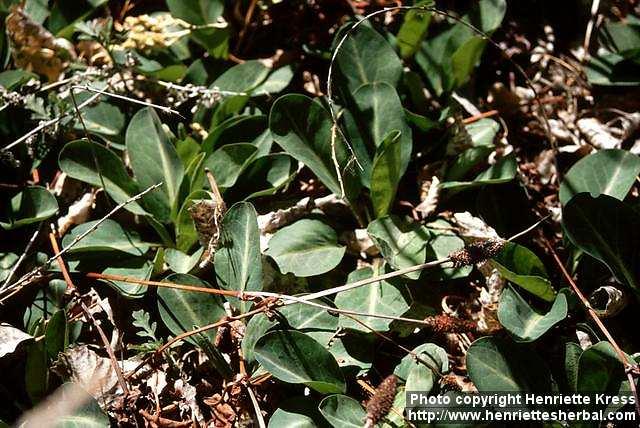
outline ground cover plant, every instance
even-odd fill
[[[635,327],[640,295],[640,97],[640,5],[634,0],[509,1],[197,0],[0,1],[3,31],[0,40],[0,367],[0,425],[36,426],[267,427],[405,427],[405,391],[423,390],[434,396],[475,391],[636,393],[640,339]]]

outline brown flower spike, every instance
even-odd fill
[[[506,242],[505,240],[499,239],[487,239],[489,240],[480,241],[469,244],[462,249],[454,252],[449,255],[450,258],[456,268],[464,266],[477,264],[487,260],[497,255],[503,248]]]
[[[388,414],[392,407],[395,397],[397,379],[395,375],[388,375],[379,385],[376,389],[372,397],[367,404],[366,408],[367,412],[365,423],[365,428],[372,428]]]
[[[457,318],[447,315],[437,315],[425,318],[425,322],[427,323],[426,328],[435,334],[452,333],[461,333],[474,332],[477,328],[476,322]]]

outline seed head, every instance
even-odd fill
[[[427,323],[426,328],[435,334],[452,333],[463,333],[476,331],[477,327],[476,323],[469,320],[465,320],[446,315],[438,315],[425,318],[425,322]]]
[[[480,241],[469,244],[462,249],[454,252],[449,255],[450,258],[456,268],[464,266],[477,264],[487,260],[493,257],[499,253],[505,245],[506,241],[501,239],[487,239],[489,240]]]
[[[367,404],[366,409],[367,411],[365,427],[373,427],[387,415],[391,409],[395,398],[397,380],[396,376],[392,374],[385,378],[376,389],[372,397]]]

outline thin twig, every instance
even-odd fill
[[[6,151],[27,140],[31,136],[36,134],[42,130],[47,128],[56,124],[68,116],[71,112],[66,112],[58,116],[41,124],[24,135],[3,148],[0,150]],[[95,94],[89,98],[79,105],[77,108],[81,109],[91,104],[98,98],[102,95],[100,94]]]
[[[24,260],[25,260],[37,238],[41,230],[43,222],[42,224],[41,222],[30,239],[20,257],[14,265],[8,275],[5,281],[0,289],[0,291],[4,290],[8,285],[13,277],[15,273],[21,265]]]
[[[583,54],[580,62],[586,61],[589,57],[589,48],[593,30],[594,29],[599,7],[600,5],[600,0],[593,0],[591,8],[591,16],[586,28],[583,44]]]
[[[626,375],[629,381],[630,387],[635,399],[635,406],[637,414],[640,416],[640,403],[635,382],[635,377],[640,373],[639,368],[637,363],[631,361],[625,353],[621,349],[585,296],[581,291],[565,267],[551,244],[545,239],[544,241],[554,260],[561,272],[584,307],[591,318],[610,343],[624,367]]]
[[[129,396],[129,390],[126,382],[113,350],[106,335],[89,310],[82,301],[64,263],[63,257],[58,257],[57,260],[64,279],[67,285],[67,290],[77,295],[79,304],[87,319],[97,330],[112,364],[113,369],[116,374],[119,384],[125,396]],[[61,254],[57,241],[55,227],[51,224],[52,231],[49,234],[49,238],[51,243],[52,249],[55,253]]]
[[[166,113],[174,114],[184,118],[179,112],[169,107],[163,106],[148,102],[117,94],[110,92],[105,91],[85,85],[75,85],[71,87],[74,89],[83,90],[96,93],[102,95],[108,96],[113,98],[120,99],[133,103],[158,109]]]
[[[119,204],[115,207],[83,233],[78,236],[58,253],[49,258],[43,265],[35,269],[5,289],[6,290],[22,285],[41,272],[58,258],[67,252],[83,239],[94,231],[105,221],[125,206],[140,199],[146,194],[156,189],[162,185],[162,182],[161,182],[149,187],[143,191],[123,202]],[[5,299],[4,297],[0,302],[1,304]]]

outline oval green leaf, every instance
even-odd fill
[[[344,377],[334,357],[319,343],[307,335],[296,330],[276,330],[268,333],[261,337],[256,344],[254,351],[256,360],[269,372],[276,378],[285,382],[297,384],[304,384],[321,393],[343,393],[346,388]]]
[[[276,232],[269,242],[269,248],[265,253],[274,259],[282,273],[292,273],[297,276],[304,277],[318,275],[329,271],[339,264],[346,250],[344,246],[338,245],[336,232],[329,226],[319,220],[303,219],[281,229]]]

